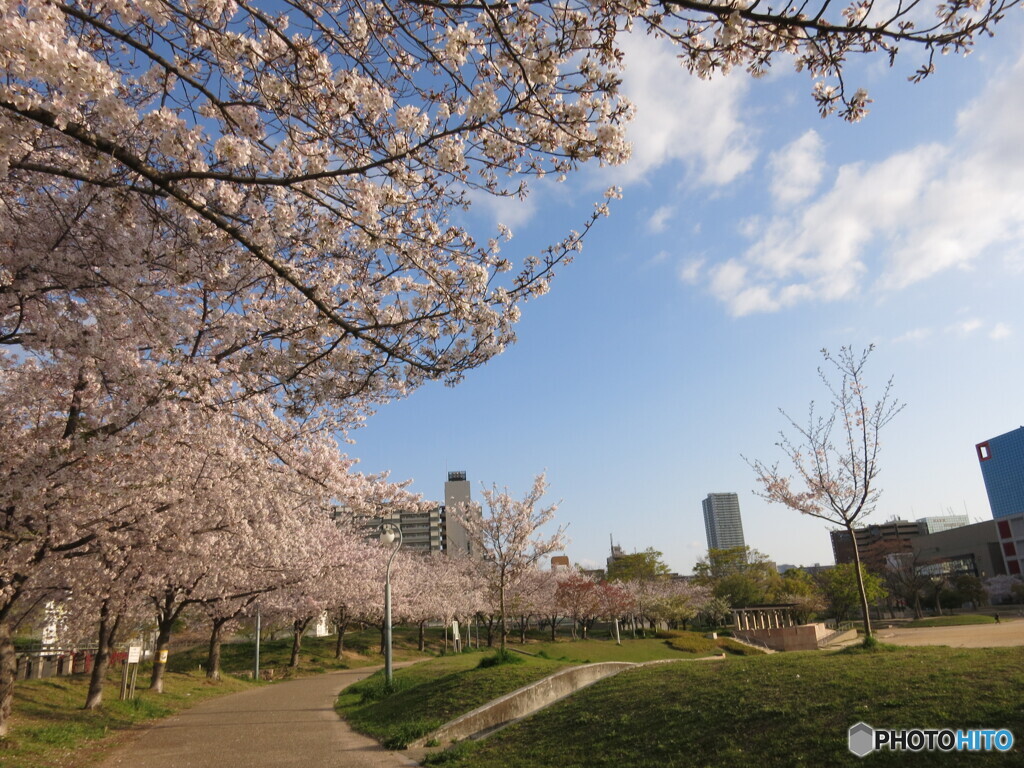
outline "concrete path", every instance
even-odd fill
[[[1001,623],[959,626],[918,628],[890,627],[883,621],[874,623],[875,634],[880,642],[909,646],[942,645],[956,647],[1003,647],[1024,645],[1024,619],[1017,617],[1006,617]]]
[[[101,764],[101,768],[358,768],[406,768],[415,764],[403,755],[385,750],[372,739],[354,732],[333,710],[335,698],[343,688],[369,675],[374,669],[358,669],[332,673],[280,683],[206,701],[185,712],[155,723]]]

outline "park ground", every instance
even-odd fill
[[[481,743],[423,756],[428,761],[460,766],[614,765],[626,760],[633,765],[758,765],[846,764],[845,728],[860,719],[880,727],[1007,727],[1024,740],[1024,720],[1019,703],[1024,680],[1024,620],[1006,618],[999,624],[911,629],[879,625],[875,631],[885,648],[871,655],[853,650],[844,654],[797,653],[758,657],[731,656],[721,665],[679,664],[627,673],[597,685]],[[99,765],[114,752],[130,758],[116,765],[145,765],[120,753],[127,741],[141,746],[163,727],[164,733],[180,733],[180,726],[139,728],[207,696],[238,690],[257,691],[268,698],[258,708],[272,722],[276,698],[290,683],[268,685],[233,679],[211,686],[195,671],[180,671],[164,697],[143,695],[134,703],[109,701],[104,713],[81,713],[74,679],[20,683],[13,745],[0,754],[0,762],[11,768]],[[379,692],[366,697],[355,688],[341,699],[354,726],[370,733],[384,720],[392,732],[373,734],[393,744],[506,691],[569,663],[606,660],[622,653],[610,641],[564,642],[529,645],[530,650],[544,654],[496,671],[477,669],[484,653],[433,658],[396,673],[397,694],[382,696],[379,675],[359,685]],[[331,671],[330,639],[308,643],[303,662],[307,674]],[[625,641],[626,654],[640,660],[673,653],[665,639]],[[290,765],[281,758],[271,763],[265,747],[253,761],[222,755],[218,767]],[[301,708],[325,720],[308,728],[332,728],[338,721],[323,700],[319,706]],[[376,663],[368,642],[343,663],[345,667]],[[904,764],[955,765],[954,756],[932,755],[930,763],[921,755]],[[684,638],[678,657],[699,657],[708,651]],[[972,755],[970,765],[1011,764],[997,755]],[[325,678],[328,700],[346,683],[335,673]],[[298,737],[307,726],[295,726],[273,741],[287,752],[287,738]],[[231,706],[253,692],[200,706]],[[802,734],[808,727],[819,735],[808,743]],[[401,658],[417,658],[415,649],[403,648]],[[45,700],[60,692],[47,716]],[[950,645],[946,648],[906,648],[910,645]],[[200,723],[202,708],[185,717]],[[1018,762],[1024,741],[1013,749]],[[178,756],[166,765],[186,765]],[[870,759],[889,765],[884,754]]]

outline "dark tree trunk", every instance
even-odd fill
[[[154,660],[149,690],[159,693],[163,693],[163,680],[169,652],[169,644],[174,618],[161,619],[158,625],[158,632],[156,644],[154,651]]]
[[[165,593],[162,600],[156,602],[157,612],[157,624],[158,632],[156,645],[154,652],[153,666],[150,686],[149,690],[159,693],[163,693],[163,679],[167,663],[167,657],[169,653],[169,644],[173,626],[178,617],[188,603],[184,601],[175,605],[177,595],[174,589],[168,589]]]
[[[861,565],[861,560],[852,520],[845,526],[851,540],[854,557],[854,565],[860,601],[861,612],[863,617],[865,636],[865,640],[872,638],[872,628],[869,604],[868,603]]]
[[[88,710],[96,709],[102,704],[103,687],[117,631],[121,621],[121,616],[111,617],[110,612],[109,600],[105,600],[101,603],[98,636],[98,649],[95,657],[85,704],[84,708]]]
[[[346,611],[343,608],[339,613],[336,621],[337,633],[335,648],[335,658],[339,660],[343,659],[344,647],[344,637],[350,620],[349,619]]]
[[[0,737],[5,737],[8,732],[8,726],[13,700],[14,686],[17,669],[17,660],[10,627],[6,620],[0,620]]]
[[[520,643],[525,644],[527,639],[526,637],[527,633],[529,617],[527,616],[520,616]]]
[[[290,662],[289,666],[294,669],[298,667],[299,663],[299,654],[301,649],[302,639],[306,629],[314,617],[310,616],[303,619],[298,619],[293,622],[293,642]]]
[[[221,659],[222,631],[225,625],[230,621],[232,617],[219,617],[212,620],[212,628],[209,643],[206,677],[210,680],[221,680]]]
[[[418,650],[422,652],[425,651],[425,621],[420,621],[418,627]]]

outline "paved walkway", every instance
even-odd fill
[[[1007,617],[997,624],[988,624],[942,627],[914,628],[895,627],[889,628],[884,621],[874,623],[875,633],[879,641],[896,645],[914,646],[941,645],[956,647],[1003,647],[1024,645],[1024,619]]]
[[[339,768],[406,768],[415,764],[403,755],[385,750],[373,740],[352,731],[333,709],[335,699],[343,688],[369,675],[374,669],[358,669],[332,673],[280,683],[206,701],[185,712],[157,722],[101,764],[101,768]]]

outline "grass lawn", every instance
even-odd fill
[[[144,688],[148,681],[140,670],[136,698],[132,701],[119,701],[120,673],[110,675],[104,691],[104,705],[97,711],[83,711],[89,679],[83,675],[16,682],[13,714],[9,736],[0,741],[0,764],[6,768],[78,768],[98,762],[118,741],[119,737],[144,722],[172,714],[211,697],[235,692],[261,684],[228,677],[218,683],[208,683],[203,675],[168,672],[165,676],[165,693],[155,695]]]
[[[745,652],[760,653],[760,651],[738,643],[728,638],[708,639],[702,633],[692,632],[672,631],[660,633],[655,637],[633,639],[624,637],[621,646],[617,646],[613,641],[604,639],[581,640],[570,642],[549,642],[531,643],[525,646],[509,646],[515,648],[521,648],[527,652],[573,663],[593,663],[609,661],[626,661],[639,663],[661,659],[690,658],[717,655],[723,652],[741,654]]]
[[[544,677],[565,666],[610,661],[643,662],[664,659],[690,659],[719,654],[724,650],[733,653],[761,653],[728,639],[710,640],[696,632],[669,632],[658,638],[624,639],[621,647],[606,639],[566,642],[534,642],[521,647],[510,643],[510,648],[520,648],[533,655],[516,655],[524,663],[477,669],[480,659],[490,654],[490,650],[438,658],[395,673],[396,692],[389,696],[385,694],[382,675],[378,674],[349,688],[339,697],[337,708],[356,729],[377,739],[390,748],[400,748],[451,720],[491,700]]]
[[[1024,684],[1024,648],[971,649],[882,647],[872,653],[858,649],[829,655],[813,652],[778,654],[737,659],[721,664],[681,664],[632,670],[596,684],[480,742],[461,744],[427,758],[430,763],[483,768],[653,767],[707,766],[711,768],[884,765],[889,766],[1020,765],[1024,739],[1024,711],[1020,705]],[[876,753],[861,760],[847,751],[847,728],[859,721],[885,728],[1010,728],[1018,741],[1008,754]]]
[[[994,616],[975,614],[959,614],[961,615],[941,616],[919,619],[908,622],[903,626],[910,628],[937,627],[988,624],[996,623]]]
[[[481,660],[493,653],[488,649],[432,659],[405,669],[396,670],[394,678],[395,691],[389,695],[385,692],[383,673],[379,672],[345,690],[339,697],[336,708],[355,729],[376,738],[389,748],[402,748],[408,743],[430,732],[446,722],[491,700],[544,677],[570,664],[565,661],[523,656],[520,663],[478,668]]]

